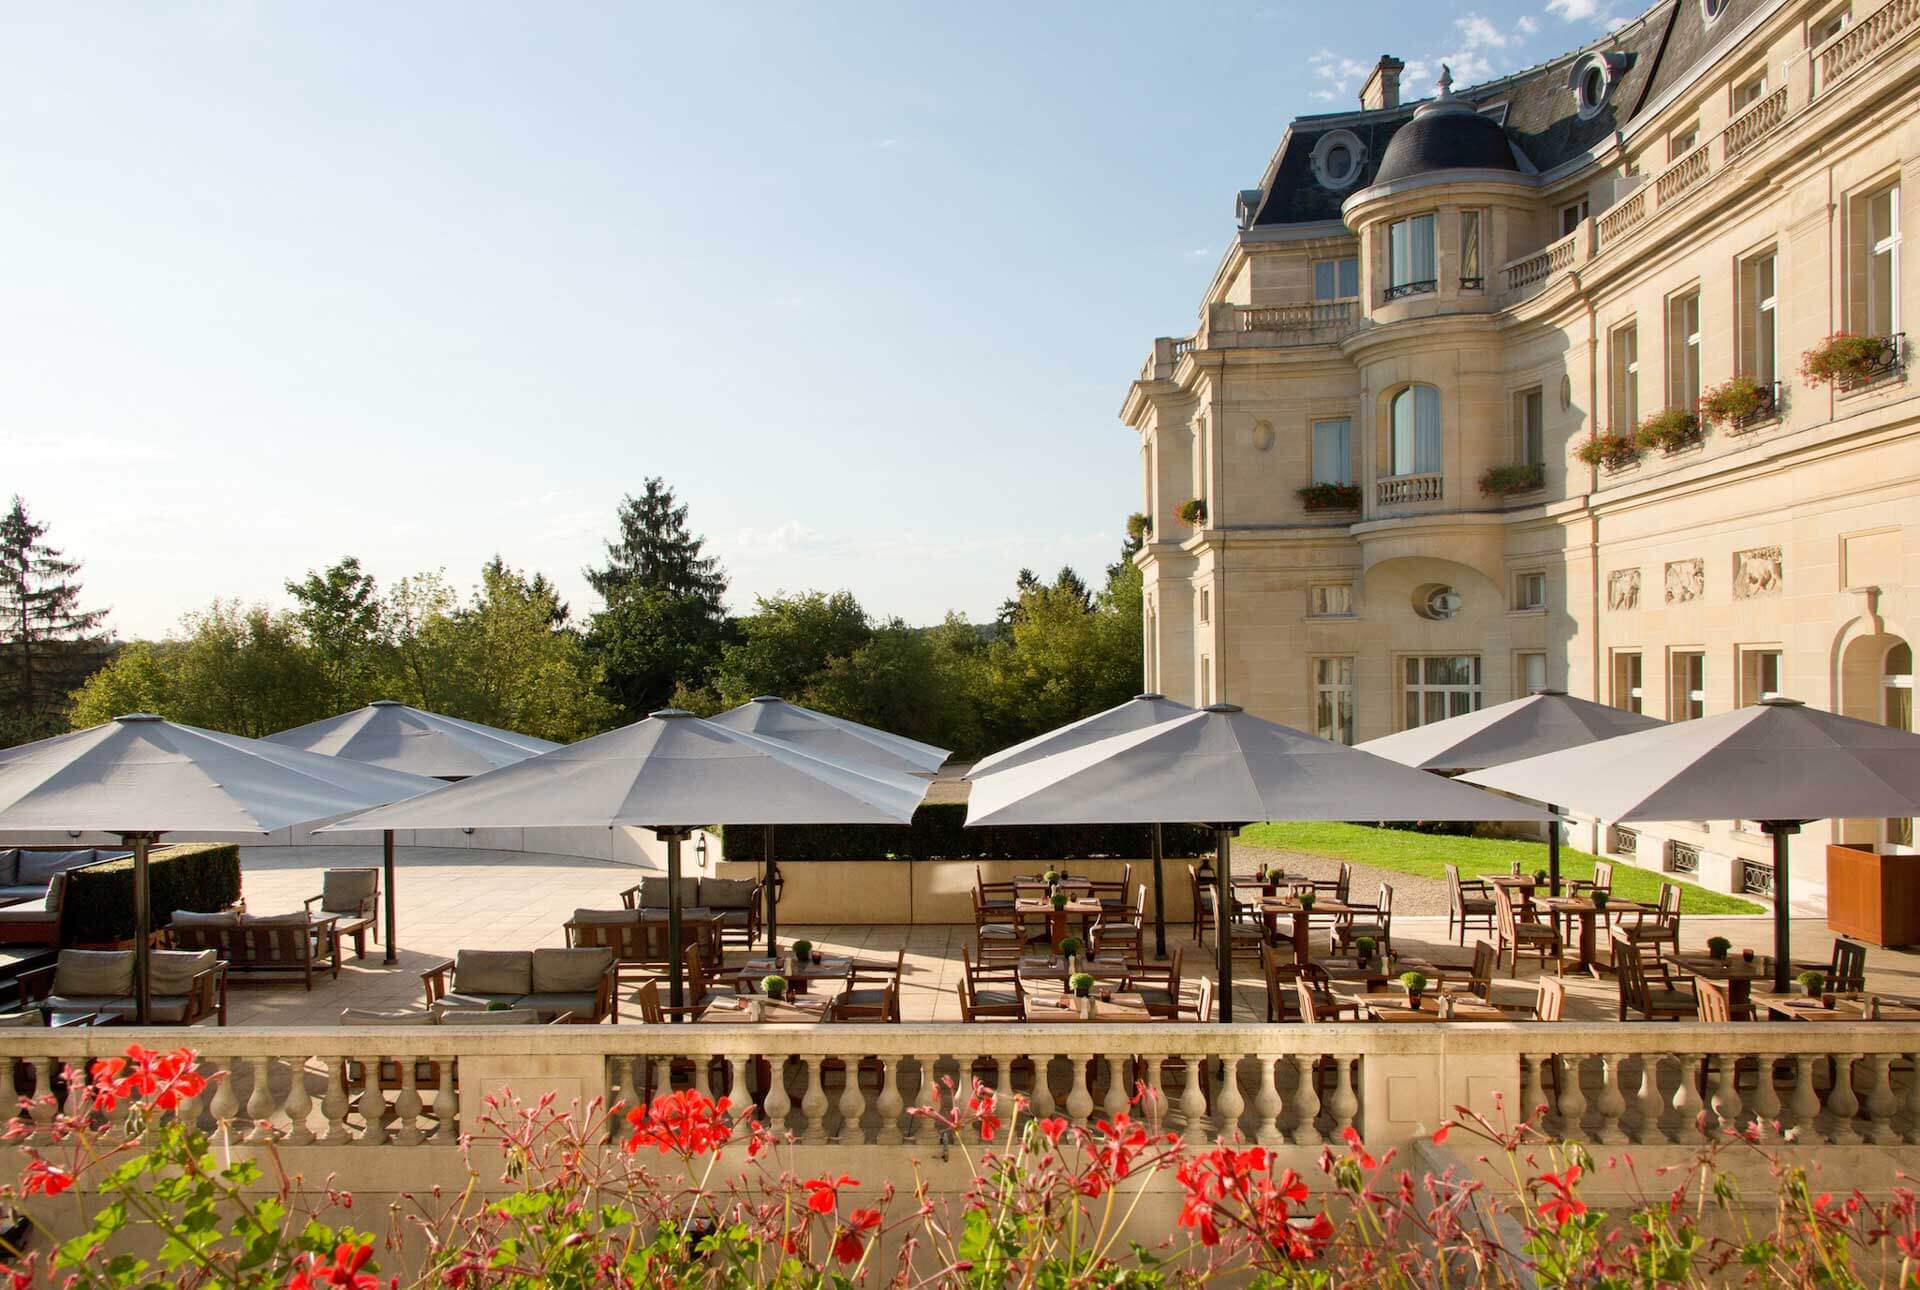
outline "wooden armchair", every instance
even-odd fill
[[[963,1022],[988,1022],[1025,1021],[1024,985],[1019,975],[1017,964],[974,964],[962,945],[963,974],[957,982]]]
[[[1139,994],[1148,1010],[1154,1016],[1177,1020],[1180,1003],[1184,948],[1176,946],[1166,964],[1129,962],[1124,989]]]
[[[1474,949],[1474,960],[1469,974],[1468,993],[1493,1006],[1509,1012],[1532,1010],[1537,1004],[1503,1003],[1494,998],[1496,986],[1501,983],[1495,980],[1500,954],[1494,945],[1484,940],[1477,940]],[[1510,983],[1518,987],[1523,983]]]
[[[1002,909],[993,909],[984,904],[984,896],[978,887],[972,893],[976,940],[976,955],[981,962],[1017,962],[1024,952],[1027,940],[1023,924],[1010,905]]]
[[[1668,963],[1655,959],[1656,973],[1650,973],[1637,945],[1617,933],[1612,939],[1613,957],[1619,992],[1619,1020],[1630,1020],[1630,1012],[1638,1012],[1646,1021],[1697,1019],[1701,1008],[1693,977],[1673,977]]]
[[[1596,861],[1593,879],[1576,879],[1564,881],[1563,886],[1568,894],[1573,895],[1590,894],[1598,889],[1611,893],[1614,869],[1612,863],[1605,861]]]
[[[1661,883],[1656,909],[1650,912],[1636,911],[1630,914],[1623,914],[1615,930],[1617,935],[1623,935],[1638,946],[1653,946],[1656,956],[1662,943],[1669,946],[1677,953],[1680,916],[1680,888],[1674,883]]]
[[[897,1024],[901,1022],[900,993],[905,951],[901,949],[892,965],[877,964],[855,960],[851,966],[848,985],[833,1004],[833,1020],[847,1022],[877,1022]]]
[[[365,959],[368,933],[372,931],[375,941],[379,941],[378,916],[381,872],[377,867],[331,868],[323,872],[323,892],[303,902],[309,916],[314,915],[316,903],[321,913],[335,916],[337,934],[353,938],[357,958]]]
[[[1496,966],[1500,957],[1509,956],[1513,971],[1517,971],[1519,954],[1524,950],[1537,955],[1543,971],[1549,955],[1555,960],[1556,974],[1563,974],[1562,940],[1558,928],[1551,922],[1541,922],[1530,915],[1523,919],[1516,910],[1509,888],[1496,886],[1494,890],[1497,918],[1497,943]]]
[[[1462,880],[1457,864],[1446,864],[1445,869],[1449,908],[1448,932],[1453,935],[1457,929],[1457,943],[1464,945],[1464,937],[1475,921],[1491,935],[1496,934],[1495,922],[1496,910],[1491,885],[1482,879]]]
[[[1135,959],[1141,957],[1142,953],[1147,894],[1143,885],[1138,891],[1135,907],[1130,911],[1115,913],[1104,910],[1091,931],[1091,949],[1095,955],[1104,956],[1117,951],[1126,953]]]
[[[1372,904],[1351,904],[1355,915],[1344,917],[1333,925],[1331,937],[1333,951],[1338,954],[1360,937],[1365,936],[1374,939],[1380,952],[1391,952],[1391,922],[1393,891],[1389,884],[1383,883],[1379,886],[1376,902]]]
[[[1262,962],[1267,988],[1267,1021],[1272,1022],[1301,1021],[1296,983],[1304,981],[1316,1000],[1316,1015],[1325,1019],[1347,1018],[1358,1019],[1358,1005],[1343,1000],[1333,992],[1331,979],[1325,969],[1317,963],[1299,965],[1289,950],[1278,952],[1271,946],[1262,946]]]

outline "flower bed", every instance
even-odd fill
[[[1704,433],[1698,416],[1692,409],[1671,408],[1649,415],[1635,430],[1635,443],[1643,450],[1660,449],[1669,455],[1701,442]]]
[[[1622,470],[1638,462],[1642,450],[1634,436],[1616,434],[1610,431],[1602,431],[1592,434],[1575,449],[1575,457],[1587,465],[1603,466],[1610,470]]]

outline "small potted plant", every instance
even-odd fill
[[[1126,531],[1130,539],[1143,544],[1150,540],[1152,531],[1151,522],[1144,513],[1136,512],[1129,516],[1126,525]]]
[[[1842,332],[1834,334],[1802,355],[1801,375],[1811,385],[1837,384],[1847,387],[1867,379],[1883,364],[1888,350],[1888,343],[1884,338]]]
[[[1708,951],[1711,958],[1718,961],[1723,961],[1727,959],[1731,948],[1731,942],[1727,937],[1715,936],[1709,938],[1707,942]]]
[[[1407,992],[1412,1007],[1416,1009],[1419,1007],[1428,983],[1427,978],[1420,971],[1408,971],[1401,974],[1398,981]]]
[[[1703,435],[1698,415],[1690,408],[1668,408],[1652,414],[1642,421],[1635,433],[1635,442],[1643,449],[1659,448],[1670,455],[1699,442]]]
[[[1589,898],[1596,911],[1604,913],[1607,909],[1610,899],[1610,892],[1605,889],[1593,889],[1589,894]]]
[[[1800,973],[1796,978],[1797,983],[1801,985],[1807,997],[1811,998],[1820,996],[1824,986],[1824,975],[1817,971],[1810,970]]]
[[[1090,1021],[1093,1017],[1096,1005],[1093,995],[1094,978],[1086,972],[1075,972],[1068,978],[1068,985],[1081,1019]]]
[[[1180,520],[1196,528],[1204,528],[1208,517],[1206,501],[1201,498],[1196,497],[1187,499],[1180,504],[1176,513]]]
[[[812,950],[812,941],[804,939],[797,939],[792,943],[791,969],[796,970],[802,965],[809,963]]]
[[[1044,883],[1050,887],[1058,884],[1061,877],[1060,873],[1056,870],[1050,868],[1044,872],[1042,876]]]
[[[1701,418],[1705,423],[1735,430],[1770,410],[1774,398],[1773,387],[1761,385],[1750,377],[1738,375],[1702,394],[1699,407]]]
[[[1051,896],[1052,908],[1057,912],[1062,912],[1066,909],[1068,902],[1068,897],[1066,893],[1056,889]]]
[[[1060,943],[1060,952],[1070,975],[1077,974],[1077,961],[1083,948],[1080,938],[1068,936],[1062,939]]]
[[[1536,884],[1543,886],[1547,884],[1549,877],[1548,871],[1544,869],[1536,869],[1532,876]]]
[[[778,1003],[785,1000],[787,996],[788,984],[787,978],[778,974],[769,974],[762,978],[760,984],[764,999],[756,1001],[750,999],[749,1004],[757,1020],[765,1015],[764,1003],[770,1001]]]
[[[1307,888],[1300,891],[1298,898],[1302,908],[1308,912],[1313,909],[1317,894],[1314,888]]]
[[[1354,940],[1354,947],[1358,966],[1363,969],[1370,968],[1377,945],[1375,938],[1368,936],[1360,936]]]
[[[1597,431],[1581,442],[1575,451],[1575,456],[1585,464],[1604,467],[1617,471],[1632,465],[1638,461],[1641,450],[1633,435],[1616,434],[1610,431]]]

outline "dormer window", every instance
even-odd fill
[[[1345,130],[1334,130],[1323,136],[1316,144],[1311,157],[1311,163],[1316,179],[1323,187],[1333,190],[1343,190],[1353,185],[1359,177],[1366,158],[1365,146],[1355,133]]]
[[[1569,87],[1575,94],[1579,119],[1589,119],[1600,113],[1608,104],[1613,88],[1619,76],[1625,69],[1627,60],[1624,55],[1590,52],[1575,62],[1569,76]]]

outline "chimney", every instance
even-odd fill
[[[1397,107],[1400,103],[1400,77],[1405,65],[1403,61],[1390,55],[1383,55],[1361,88],[1360,97],[1363,110],[1374,110]]]

